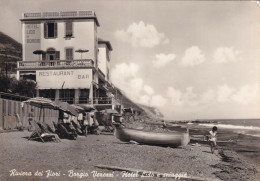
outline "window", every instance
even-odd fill
[[[74,89],[63,89],[61,90],[60,91],[60,100],[66,102],[70,103],[70,104],[74,103],[75,91]]]
[[[44,37],[47,38],[57,38],[57,23],[44,23]]]
[[[42,97],[48,98],[52,100],[56,99],[55,98],[55,90],[53,89],[46,89],[42,90],[39,90],[39,96]]]
[[[66,54],[65,58],[66,56],[66,60],[73,60],[73,48],[66,48],[65,52]]]
[[[65,37],[72,37],[73,35],[73,30],[72,23],[73,22],[69,21],[65,23]]]
[[[47,60],[45,59],[50,60],[59,60],[60,58],[60,52],[55,50],[56,49],[50,48],[48,48],[46,52],[47,53],[43,55],[43,60]]]

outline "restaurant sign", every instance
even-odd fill
[[[85,89],[91,88],[90,87],[92,80],[92,69],[64,69],[60,70],[37,70],[36,73],[36,78],[38,89],[76,89],[80,88]]]

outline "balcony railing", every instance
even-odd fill
[[[17,68],[20,69],[37,69],[54,68],[75,68],[79,67],[82,68],[90,67],[94,67],[94,61],[90,59],[84,59],[80,60],[61,60],[43,61],[18,61],[17,64]]]
[[[69,102],[67,103],[74,104],[91,104],[91,102],[92,102],[90,98],[86,97],[80,97],[77,99],[76,99],[73,97],[68,97],[66,98],[59,98],[60,101]],[[114,98],[108,97],[96,97],[94,98],[93,99],[93,104],[98,105],[111,104],[115,104],[120,102]]]
[[[41,18],[55,18],[72,17],[96,17],[96,16],[94,11],[68,11],[64,12],[47,12],[31,13],[24,13],[23,15],[24,19]]]

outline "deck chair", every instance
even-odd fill
[[[58,134],[60,138],[67,138],[76,140],[75,139],[77,138],[77,134],[74,132],[69,131],[64,125],[65,124],[58,123],[57,125],[54,121],[53,123],[56,130],[56,134]]]
[[[83,132],[81,130],[81,126],[73,121],[72,120],[72,124],[76,130],[78,134],[83,134]]]
[[[55,137],[55,139],[57,142],[61,142],[61,141],[58,135],[54,133],[56,132],[54,131],[53,130],[48,124],[41,122],[43,123],[38,122],[40,123],[37,123],[41,129],[43,131],[41,132],[45,132],[41,135],[46,135],[47,133],[50,137],[51,135]]]
[[[41,138],[40,139],[44,144],[44,138],[50,138],[54,139],[58,142],[60,142],[60,140],[57,135],[58,134],[49,133],[47,132],[37,124],[35,120],[33,120],[32,119],[31,124],[34,130],[28,139],[29,140]]]

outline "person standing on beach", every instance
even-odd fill
[[[217,128],[215,125],[210,132],[209,130],[210,135],[209,136],[209,141],[212,141],[213,142],[215,147],[217,146],[216,142],[217,140],[216,135],[217,137]]]
[[[31,121],[33,120],[34,112],[33,114],[34,110],[32,107],[30,111],[28,114],[28,120],[29,124],[28,131],[31,131],[32,127]]]
[[[214,150],[217,146],[217,142],[216,144],[217,138],[217,128],[215,125],[210,132],[209,130],[209,135],[205,137],[207,137],[207,141],[210,141],[211,152],[213,155],[214,151]]]

